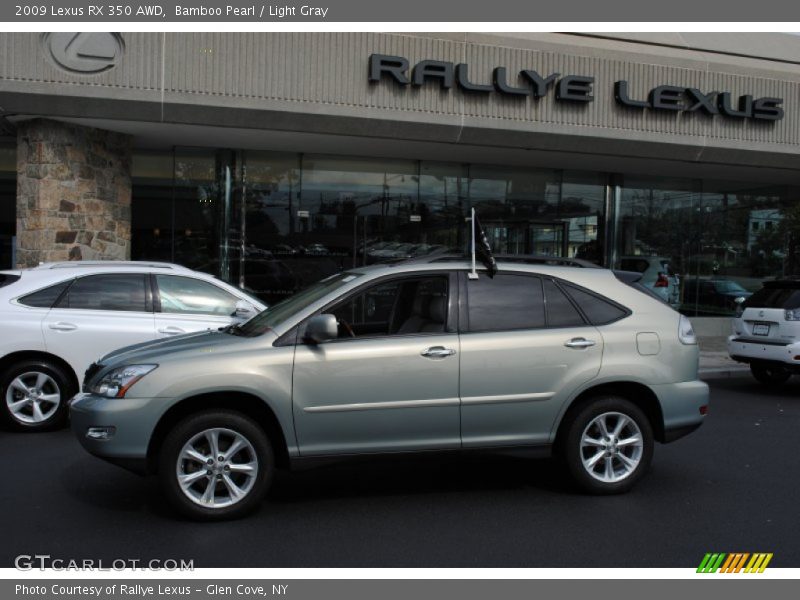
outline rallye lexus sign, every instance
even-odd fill
[[[407,58],[373,53],[369,58],[369,81],[376,84],[385,79],[392,80],[398,85],[419,87],[430,83],[446,90],[456,87],[465,93],[480,94],[498,94],[511,97],[532,97],[537,99],[552,94],[557,102],[588,103],[594,100],[595,77],[584,75],[564,75],[554,73],[543,75],[532,69],[524,69],[510,76],[505,67],[497,66],[491,71],[491,83],[474,83],[468,64],[434,60],[421,60],[411,68]],[[716,115],[737,119],[749,119],[763,121],[778,121],[784,117],[783,98],[755,97],[749,94],[735,96],[729,91],[704,91],[698,88],[667,85],[660,85],[651,89],[645,96],[637,97],[631,94],[628,80],[615,81],[613,91],[615,100],[619,105],[634,110],[649,110]]]

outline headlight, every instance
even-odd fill
[[[124,398],[126,393],[136,382],[155,369],[159,365],[130,365],[114,369],[105,375],[91,387],[90,392],[92,393],[110,398]]]

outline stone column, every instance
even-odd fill
[[[131,137],[124,134],[44,119],[36,119],[19,124],[17,137],[17,267],[37,266],[40,262],[75,260],[129,259],[131,227]]]

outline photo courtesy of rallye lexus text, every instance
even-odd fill
[[[670,442],[700,427],[708,408],[708,385],[698,380],[698,345],[690,322],[638,281],[642,274],[607,270],[579,260],[544,257],[495,257],[480,251],[485,266],[476,270],[474,258],[443,254],[339,272],[274,305],[240,325],[127,347],[104,356],[87,371],[82,391],[70,402],[72,429],[86,451],[133,471],[157,474],[163,493],[180,513],[195,519],[215,520],[242,516],[261,505],[277,468],[288,468],[300,461],[383,453],[524,448],[538,455],[556,453],[580,489],[593,494],[628,492],[648,469],[656,442]]]

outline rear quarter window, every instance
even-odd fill
[[[61,296],[63,292],[67,289],[73,280],[71,279],[37,291],[22,297],[18,299],[18,302],[26,306],[40,308],[51,308]]]
[[[629,315],[631,311],[610,300],[573,285],[569,284],[564,284],[564,288],[570,296],[576,303],[592,325],[605,325],[621,319]]]
[[[20,276],[16,275],[6,274],[0,274],[0,288],[7,286],[19,280]]]

